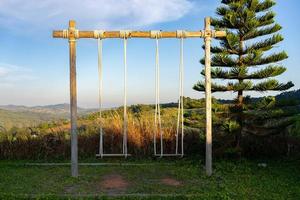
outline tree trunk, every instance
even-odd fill
[[[238,91],[238,98],[237,96],[238,102],[238,106],[242,108],[243,104],[243,91]]]
[[[240,129],[237,131],[235,141],[236,139],[236,148],[237,150],[240,149],[240,145],[242,137],[243,118],[243,99],[244,101],[243,94],[243,90],[239,90],[238,92],[237,101],[237,121],[240,126]],[[244,67],[243,66],[242,57],[244,46],[244,42],[242,37],[240,37],[240,41],[239,46],[240,50],[240,54],[238,59],[239,59],[238,63],[240,68]],[[239,79],[239,83],[243,83],[243,79]]]
[[[238,91],[238,95],[237,100],[238,98],[237,109],[238,110],[237,117],[237,121],[240,126],[240,129],[237,131],[236,136],[236,148],[239,149],[240,147],[240,145],[242,137],[243,118],[243,91]]]

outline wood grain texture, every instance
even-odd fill
[[[78,145],[77,126],[77,93],[76,72],[76,40],[74,31],[75,29],[75,25],[76,25],[75,21],[70,21],[69,24],[69,45],[70,67],[70,98],[71,128],[71,173],[72,177],[78,177]]]
[[[212,113],[211,92],[211,59],[210,55],[211,47],[211,35],[209,34],[208,33],[204,39],[205,43],[205,89],[206,109],[206,174],[211,177],[212,171],[212,118],[211,111]],[[206,18],[205,19],[205,29],[206,33],[211,31],[210,26],[210,18],[208,17]]]
[[[150,31],[131,31],[129,35],[129,38],[151,38],[151,36]],[[202,31],[187,31],[185,32],[186,38],[199,38],[204,37],[204,32]],[[94,31],[79,31],[79,38],[76,39],[85,38],[92,38],[97,39],[94,34]],[[120,35],[120,31],[105,31],[104,34],[104,38],[122,38]],[[161,38],[177,38],[177,32],[175,31],[162,31],[161,34]],[[57,31],[53,31],[53,37],[56,38],[63,38],[63,30],[59,30]],[[215,33],[215,37],[222,37],[226,36],[226,32],[224,31],[216,31]]]

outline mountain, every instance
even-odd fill
[[[275,96],[276,99],[279,100],[295,100],[300,101],[300,89],[291,91],[283,92]],[[235,100],[219,99],[218,98],[218,102],[226,104],[231,103]],[[251,97],[252,102],[255,102],[260,100],[264,97]]]
[[[57,105],[36,106],[30,107],[26,106],[10,105],[4,105],[0,106],[0,126],[4,127],[5,129],[9,129],[13,127],[21,127],[34,126],[39,124],[45,122],[62,119],[69,119],[69,112],[70,104],[55,104]],[[82,108],[78,107],[78,111],[79,115],[84,115],[96,111],[96,109],[90,109]]]
[[[0,109],[9,111],[20,112],[28,112],[41,113],[54,114],[56,115],[68,117],[70,108],[70,105],[68,104],[56,104],[54,105],[36,106],[30,107],[26,106],[12,105],[0,105]],[[78,112],[81,114],[88,113],[96,110],[94,109],[89,109],[78,107]]]
[[[31,107],[25,106],[10,105],[0,106],[0,128],[3,127],[6,129],[9,129],[13,127],[22,127],[35,126],[41,123],[49,121],[64,119],[69,119],[69,112],[70,104],[55,104],[57,105],[35,106]],[[291,100],[296,100],[300,102],[300,89],[292,91],[284,92],[276,96],[276,99],[280,100],[284,99]],[[98,111],[95,109],[87,109],[78,107],[78,111],[79,115],[84,115]],[[198,107],[202,107],[205,105],[203,101],[201,104],[201,100],[194,100],[190,99],[189,102],[194,104]],[[177,103],[168,103],[160,105],[165,108],[170,107],[177,107]],[[226,100],[218,99],[218,102],[223,103],[231,103],[233,100]],[[257,101],[261,99],[261,97],[257,98],[252,98],[252,100]],[[185,104],[186,109],[190,105]]]
[[[284,92],[276,96],[276,99],[280,100],[285,99],[293,99],[300,100],[300,89],[292,91]]]

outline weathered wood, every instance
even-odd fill
[[[70,72],[70,99],[71,121],[71,173],[72,177],[78,177],[78,147],[77,126],[77,95],[76,74],[76,40],[74,31],[75,29],[75,21],[70,21],[69,24],[69,40]]]
[[[212,171],[212,120],[211,111],[212,107],[211,102],[211,60],[210,56],[211,46],[211,35],[209,34],[207,35],[206,35],[204,39],[205,43],[205,88],[206,108],[206,174],[211,177]],[[206,18],[205,19],[205,32],[209,32],[211,31],[210,26],[210,18],[208,17]]]
[[[129,35],[129,38],[151,38],[151,36],[150,31],[131,31]],[[202,31],[185,31],[185,37],[188,38],[197,38],[204,37],[204,32]],[[96,39],[95,34],[94,36],[94,31],[79,31],[78,34],[78,38],[92,38]],[[104,38],[121,38],[120,31],[105,31],[104,34]],[[177,33],[176,31],[172,31],[166,32],[168,31],[162,31],[161,34],[161,38],[177,38]],[[53,37],[56,38],[63,38],[64,35],[62,30],[58,31],[53,31]],[[216,36],[214,37],[223,37],[227,34],[226,33],[225,31],[216,31],[214,35]]]

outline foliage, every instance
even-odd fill
[[[14,127],[22,128],[27,127],[33,127],[42,124],[46,125],[52,121],[57,121],[67,119],[69,118],[69,104],[57,104],[59,105],[37,106],[33,107],[19,106],[12,105],[4,106],[0,106],[0,126],[8,130]],[[95,110],[92,109],[86,109],[78,107],[78,113],[80,116],[85,115]]]
[[[291,98],[287,102],[285,99],[277,100],[277,97],[266,97],[253,100],[247,99],[250,103],[245,104],[248,110],[244,112],[246,117],[245,124],[243,128],[244,133],[251,132],[256,134],[257,138],[249,138],[242,144],[245,148],[244,155],[253,155],[257,154],[272,155],[272,148],[277,155],[296,154],[298,147],[300,147],[298,136],[299,136],[299,116],[293,117],[294,114],[298,114],[300,107]],[[22,128],[14,127],[8,130],[0,127],[0,158],[5,159],[50,159],[54,158],[63,159],[69,157],[70,139],[70,124],[69,120],[59,120],[40,124],[34,127]],[[129,151],[136,156],[151,156],[153,152],[154,114],[154,105],[133,105],[128,107],[129,125],[128,123],[129,145]],[[185,151],[187,155],[203,154],[205,145],[205,99],[198,99],[184,98],[184,102],[185,108],[184,113],[185,135],[184,141],[185,145]],[[236,133],[240,127],[236,121],[232,120],[230,112],[232,101],[226,104],[219,100],[213,99],[213,110],[214,156],[226,156],[235,152],[240,152],[240,149],[233,149],[231,145],[235,138]],[[93,157],[98,152],[99,144],[99,113],[97,112],[79,117],[78,123],[80,158]],[[123,107],[103,111],[104,119],[102,123],[105,131],[104,144],[106,153],[118,153],[122,151],[123,111]],[[169,106],[173,104],[166,104],[162,110],[162,118],[164,134],[164,144],[165,152],[171,153],[175,151],[175,140],[177,116],[177,103],[171,107]],[[268,148],[259,149],[265,141],[261,138],[276,133],[281,130],[286,135],[279,140],[273,137],[269,137]],[[293,148],[289,150],[286,145],[293,145]],[[251,128],[252,123],[257,125]],[[251,142],[252,147],[248,148]],[[288,129],[284,128],[288,125]],[[159,142],[159,134],[157,139]],[[289,106],[286,106],[289,101]]]
[[[288,126],[293,122],[292,117],[279,120],[279,113],[285,113],[284,108],[278,109],[278,102],[273,98],[265,98],[252,105],[251,97],[245,96],[245,92],[254,91],[260,92],[275,91],[285,91],[294,86],[293,82],[280,83],[274,78],[284,73],[286,69],[280,62],[288,58],[286,51],[277,52],[272,49],[283,40],[283,36],[277,32],[281,30],[281,26],[275,22],[275,14],[271,9],[275,5],[275,1],[269,0],[222,0],[222,5],[217,8],[216,13],[218,17],[212,19],[212,25],[216,29],[225,29],[227,33],[227,37],[219,39],[219,45],[213,46],[211,50],[213,55],[211,64],[212,68],[211,76],[215,81],[212,85],[212,92],[225,92],[232,91],[237,93],[237,98],[231,103],[228,115],[230,114],[230,123],[238,123],[234,126],[240,129],[235,131],[235,136],[234,145],[239,148],[242,137],[244,133],[257,134],[266,134],[267,129],[271,127],[273,133],[278,124],[277,134],[282,132],[283,128]],[[277,117],[272,126],[268,122],[263,123],[260,111],[267,110],[271,112],[270,108],[274,108]],[[205,91],[205,86],[203,82],[199,82],[193,88],[198,91]],[[231,127],[228,123],[228,118],[224,118],[225,123],[223,126]],[[282,102],[282,107],[286,105],[288,102]],[[204,65],[204,58],[200,61]],[[272,120],[268,117],[263,120]],[[204,70],[200,73],[204,75]],[[258,115],[258,118],[253,117]],[[232,132],[228,129],[227,131]]]
[[[65,120],[60,121],[40,124],[39,126],[27,128],[16,128],[2,133],[0,140],[0,158],[13,159],[39,159],[66,158],[69,156],[70,136],[70,122]],[[153,150],[154,118],[154,107],[151,105],[133,105],[128,108],[128,140],[129,152],[137,156],[152,156]],[[99,113],[96,112],[89,115],[81,117],[78,121],[79,145],[79,154],[82,158],[87,157],[94,157],[99,148],[99,132],[100,124]],[[102,123],[104,131],[104,145],[105,153],[120,153],[122,149],[123,119],[123,107],[115,109],[107,110],[103,112],[103,119]],[[177,117],[177,110],[176,106],[172,108],[168,107],[161,109],[162,124],[164,143],[164,152],[169,153],[175,152],[175,145]],[[186,147],[185,152],[189,155],[199,153],[200,150],[199,129],[192,129],[186,126],[185,129],[185,144],[189,144],[188,148]],[[159,134],[157,134],[157,143],[159,140]]]
[[[294,119],[295,123],[293,123],[288,131],[289,136],[293,137],[300,138],[300,114],[299,114],[295,116],[294,115]]]

